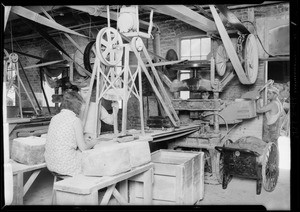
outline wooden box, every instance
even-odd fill
[[[192,205],[203,198],[204,194],[204,153],[202,152],[181,151],[169,150],[159,150],[151,154],[152,159],[151,160],[154,164],[153,198],[153,205]],[[143,199],[142,190],[142,185],[135,182],[129,185],[130,202],[134,204],[141,204]]]

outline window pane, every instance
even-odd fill
[[[210,53],[211,49],[211,39],[209,38],[202,38],[201,41],[201,55],[208,55]]]
[[[190,71],[186,72],[181,72],[180,77],[180,81],[183,80],[191,78],[190,77]]]
[[[184,39],[186,40],[181,40],[181,57],[184,56],[190,56],[190,40],[188,39]]]
[[[199,60],[203,58],[199,56],[194,56],[190,58],[192,59],[190,60]]]
[[[188,91],[180,91],[180,98],[184,100],[189,99],[190,96],[190,92]]]
[[[190,57],[188,56],[183,56],[182,55],[181,60],[190,60]]]
[[[191,42],[191,56],[196,56],[200,55],[200,39],[198,38],[196,39],[192,39]]]

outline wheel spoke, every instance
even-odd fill
[[[105,58],[108,56],[109,50],[107,47],[102,53],[104,59]]]

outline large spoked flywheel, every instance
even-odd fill
[[[221,76],[223,76],[225,74],[227,61],[229,60],[229,58],[226,52],[224,45],[223,44],[219,46],[218,46],[216,54],[216,61],[215,59],[217,73]]]
[[[255,83],[256,79],[257,79],[259,62],[258,49],[256,39],[254,35],[253,34],[249,34],[246,39],[245,44],[243,49],[244,51],[243,57],[244,59],[244,69],[247,77],[251,84]]]
[[[279,174],[279,156],[277,147],[275,143],[271,142],[269,142],[264,149],[264,151],[262,157],[262,172],[263,186],[266,191],[270,192],[274,190],[276,186]]]
[[[113,28],[109,27],[104,27],[106,28],[101,29],[98,34],[96,40],[96,54],[102,63],[108,66],[115,66],[121,61],[123,54],[123,42],[121,37],[117,30]]]

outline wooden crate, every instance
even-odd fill
[[[202,152],[181,151],[169,150],[159,150],[151,154],[152,160],[154,164],[154,172],[153,195],[153,204],[158,205],[191,205],[202,199],[204,195],[204,153]],[[142,185],[136,182],[134,182],[129,184],[129,192],[130,202],[134,204],[142,204],[143,200],[142,189]]]

